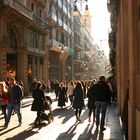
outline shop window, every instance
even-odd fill
[[[35,4],[31,3],[31,10],[34,11],[34,5]]]
[[[28,82],[31,83],[32,83],[32,55],[28,55]]]
[[[7,61],[6,67],[7,75],[6,73],[7,77],[16,77],[17,61],[16,62],[17,58],[16,54],[7,54],[6,57],[6,63]]]

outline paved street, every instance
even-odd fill
[[[52,105],[54,116],[54,121],[51,123],[49,125],[47,121],[43,121],[40,127],[36,128],[34,127],[33,123],[35,119],[36,115],[36,112],[32,112],[31,109],[32,98],[31,97],[23,99],[22,111],[23,121],[22,126],[18,128],[18,123],[16,114],[12,116],[11,120],[7,129],[2,129],[2,127],[0,127],[0,140],[39,140],[37,139],[44,140],[122,140],[122,133],[121,128],[119,124],[119,120],[118,115],[117,108],[115,105],[109,106],[107,110],[106,121],[106,130],[102,132],[99,131],[101,130],[96,130],[96,129],[95,125],[91,122],[90,124],[88,121],[88,110],[89,109],[85,108],[82,113],[82,119],[81,117],[82,122],[78,124],[75,124],[75,113],[73,109],[69,107],[69,103],[67,103],[67,105],[65,109],[61,109],[57,107],[57,100],[54,99],[55,97],[53,93],[49,93],[49,94],[53,100],[53,107]],[[4,122],[3,116],[1,114],[0,116],[0,126],[2,126]],[[84,101],[87,102],[87,100]]]

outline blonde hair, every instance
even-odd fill
[[[4,93],[8,92],[8,88],[6,84],[4,83],[6,82],[0,82],[0,86],[2,87],[2,92],[6,92]]]

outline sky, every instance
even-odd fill
[[[105,53],[107,56],[109,52],[108,47],[108,34],[110,26],[109,20],[110,22],[109,16],[110,18],[107,8],[107,0],[88,0],[88,4],[89,10],[91,14],[92,18],[92,35],[95,43],[96,43],[102,47],[105,52]]]

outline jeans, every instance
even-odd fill
[[[107,104],[106,102],[95,102],[96,108],[96,126],[98,127],[100,123],[100,127],[104,127],[105,119],[106,112]]]
[[[1,105],[1,109],[4,116],[5,121],[6,123],[7,114],[6,109],[7,111],[7,105]]]
[[[8,112],[5,125],[9,125],[8,124],[10,121],[13,110],[16,112],[18,118],[18,122],[21,123],[22,123],[22,118],[20,110],[20,104],[12,104],[8,103],[8,108],[7,106]]]

